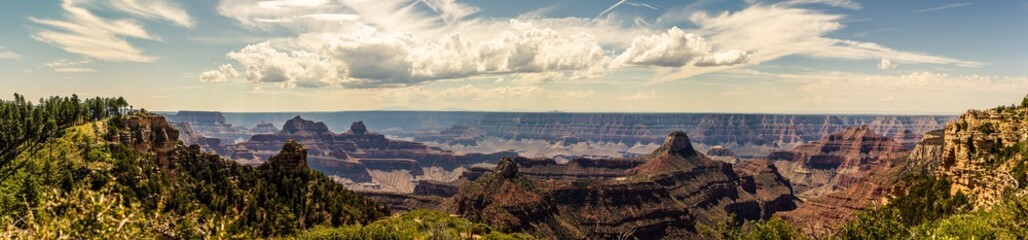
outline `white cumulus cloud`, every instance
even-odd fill
[[[886,58],[882,58],[879,64],[878,63],[878,68],[884,70],[891,70],[895,69],[898,65],[899,64],[895,64],[890,60]]]
[[[208,71],[201,73],[200,78],[202,81],[209,82],[226,82],[231,78],[235,78],[240,76],[240,75],[231,64],[224,64],[217,69],[219,70],[214,70]]]
[[[745,63],[751,54],[744,51],[733,49],[731,49],[726,51],[713,53],[703,57],[694,65],[699,66],[728,66]]]
[[[372,27],[364,27],[350,33],[312,33],[276,42],[271,41],[252,45],[228,54],[228,58],[236,61],[243,66],[248,80],[255,83],[281,83],[283,87],[304,86],[313,87],[326,86],[338,84],[350,88],[368,88],[409,86],[440,79],[450,79],[489,74],[574,72],[574,76],[582,77],[604,70],[611,59],[598,44],[593,36],[584,33],[565,35],[550,29],[537,28],[531,24],[512,21],[507,29],[491,40],[476,42],[468,41],[455,32],[435,41],[421,39],[409,34],[396,34],[384,33]]]
[[[734,49],[723,52],[712,53],[712,47],[703,37],[690,33],[686,33],[677,27],[673,27],[666,32],[659,35],[655,35],[639,37],[632,42],[631,46],[614,60],[617,65],[627,64],[632,65],[672,67],[680,67],[688,65],[705,66],[718,66],[739,64],[744,62],[748,56],[746,52]]]

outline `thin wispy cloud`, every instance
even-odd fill
[[[20,59],[21,57],[21,55],[10,51],[8,51],[2,46],[0,46],[0,59]]]
[[[173,2],[164,0],[113,0],[111,4],[112,7],[132,15],[152,20],[164,20],[181,26],[190,28],[194,26],[195,22],[182,7]]]
[[[936,11],[953,8],[965,7],[966,6],[972,5],[972,3],[970,2],[960,2],[958,3],[952,3],[939,6],[935,7],[927,8],[914,11],[913,13],[920,13]]]
[[[637,7],[646,8],[653,10],[658,10],[662,8],[660,6],[655,4],[651,4],[640,2],[627,2],[628,5]]]
[[[66,73],[79,73],[96,72],[96,70],[85,66],[93,62],[93,59],[85,58],[81,60],[58,59],[54,61],[48,62],[38,67],[42,68],[47,69],[53,72]]]
[[[862,5],[854,1],[848,0],[789,0],[778,3],[781,5],[788,6],[802,5],[809,4],[821,4],[830,6],[835,7],[857,10],[861,9]]]
[[[603,16],[619,6],[628,1],[626,0],[620,0],[613,5],[608,8],[600,13],[599,13],[597,17]]]
[[[31,36],[38,41],[48,43],[71,53],[77,54],[99,60],[121,62],[152,62],[158,58],[146,54],[140,49],[128,42],[126,38],[160,41],[158,37],[145,29],[143,25],[132,19],[109,19],[98,16],[83,6],[90,3],[77,0],[64,0],[61,5],[63,12],[64,19],[46,19],[30,17],[31,22],[50,28],[35,33]],[[131,15],[149,19],[164,19],[186,27],[191,27],[193,22],[184,11],[172,4],[161,1],[146,1],[124,0],[115,8]],[[142,7],[145,2],[149,7]]]

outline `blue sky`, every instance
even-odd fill
[[[139,0],[81,0],[47,1],[11,0],[0,3],[0,72],[0,94],[6,98],[15,92],[34,98],[53,95],[124,96],[136,105],[153,110],[285,111],[325,111],[397,109],[416,110],[676,112],[838,113],[953,114],[972,108],[984,108],[1015,102],[1028,92],[1028,1],[865,1],[831,0],[738,1],[596,0],[539,1],[445,0],[241,0],[197,1]]]

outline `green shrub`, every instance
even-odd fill
[[[905,239],[909,234],[906,226],[900,221],[901,213],[897,209],[888,207],[873,208],[858,212],[854,219],[842,225],[836,232],[835,238],[844,240],[871,239],[878,239],[882,240],[891,239]]]
[[[777,217],[772,217],[771,219],[759,221],[753,221],[743,224],[734,220],[734,216],[729,216],[712,226],[702,225],[698,226],[700,234],[712,239],[727,240],[771,240],[810,239],[798,230],[782,219]]]
[[[340,240],[361,239],[487,239],[508,240],[533,239],[533,237],[522,234],[508,234],[493,230],[488,226],[478,223],[474,223],[462,218],[449,215],[443,212],[423,210],[418,210],[379,220],[364,226],[350,226],[330,228],[326,227],[317,227],[287,238],[291,239],[320,240],[336,239]]]

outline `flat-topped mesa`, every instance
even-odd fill
[[[307,134],[314,135],[333,134],[323,122],[316,122],[309,120],[302,119],[298,114],[297,116],[289,120],[284,124],[282,128],[281,133],[292,134]]]
[[[271,157],[268,162],[272,167],[277,167],[289,170],[292,172],[299,172],[305,170],[307,167],[307,149],[295,141],[291,140],[286,141],[281,150],[277,155]]]
[[[363,122],[364,121],[357,121],[352,123],[350,129],[347,133],[353,134],[356,135],[363,135],[367,133],[368,131],[366,127]]]

